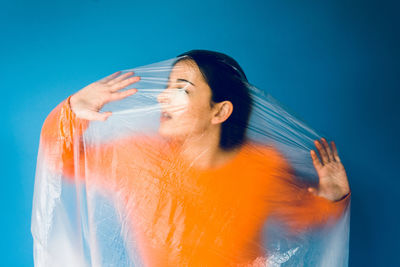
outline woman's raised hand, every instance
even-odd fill
[[[319,196],[324,197],[330,200],[335,201],[340,200],[350,192],[349,184],[345,170],[340,160],[335,143],[331,141],[332,149],[330,147],[328,143],[325,138],[321,138],[321,144],[317,139],[314,142],[321,158],[321,161],[314,150],[310,151],[314,166],[318,174],[319,178],[319,184],[318,188],[308,188],[308,191]]]
[[[89,120],[97,120],[104,121],[113,113],[109,112],[99,112],[106,103],[123,99],[136,93],[138,89],[131,89],[120,92],[120,90],[140,80],[140,76],[132,76],[134,72],[128,72],[120,75],[120,70],[100,80],[90,84],[71,96],[70,101],[70,105],[72,110],[78,118]]]

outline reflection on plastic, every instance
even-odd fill
[[[112,111],[113,115],[103,122],[88,121],[77,118],[71,110],[68,97],[49,114],[43,126],[37,163],[32,220],[32,232],[34,239],[35,266],[347,266],[348,258],[349,220],[349,197],[337,202],[314,196],[306,191],[306,185],[317,182],[317,178],[309,153],[314,140],[321,137],[269,95],[244,81],[250,93],[252,109],[249,122],[230,121],[245,130],[246,138],[224,161],[216,160],[207,165],[203,159],[210,154],[210,146],[201,144],[208,138],[210,119],[203,112],[207,107],[199,100],[207,95],[205,88],[194,82],[193,69],[180,66],[174,59],[121,72],[134,71],[142,80],[128,88],[139,88],[137,93],[123,100],[109,103],[101,110]]]

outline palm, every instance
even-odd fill
[[[106,103],[123,99],[137,92],[137,89],[129,89],[124,91],[120,91],[133,83],[140,81],[140,77],[136,76],[132,76],[134,72],[128,72],[121,75],[119,71],[104,78],[85,87],[70,97],[70,102],[71,108],[78,118],[89,120],[105,120],[113,113],[109,112],[99,112],[100,110]]]
[[[311,155],[315,169],[316,169],[319,179],[318,189],[310,188],[309,187],[309,191],[318,195],[319,196],[324,197],[333,201],[339,200],[344,196],[348,194],[350,190],[349,185],[344,167],[339,158],[335,144],[333,141],[331,142],[332,150],[326,140],[322,137],[322,144],[317,140],[314,142],[317,148],[321,158],[321,161],[314,150],[311,150]]]

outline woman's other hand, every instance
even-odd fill
[[[123,99],[136,93],[138,89],[131,89],[120,92],[120,90],[140,80],[140,76],[132,76],[134,72],[128,72],[120,75],[120,70],[108,76],[85,87],[70,97],[70,105],[72,110],[78,118],[89,120],[97,120],[104,121],[113,113],[109,112],[99,112],[106,103]]]
[[[350,188],[345,170],[340,160],[335,143],[331,141],[332,150],[325,138],[321,138],[322,144],[316,139],[314,142],[321,158],[321,161],[314,150],[310,150],[311,157],[319,178],[319,184],[318,188],[308,188],[308,191],[319,196],[326,198],[332,201],[336,201],[340,200],[350,192]]]

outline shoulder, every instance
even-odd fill
[[[288,160],[284,155],[274,144],[266,143],[260,143],[252,141],[250,143],[249,141],[244,144],[241,157],[244,164],[243,166],[249,174],[252,173],[256,177],[269,177],[268,181],[272,181],[276,179],[282,179],[282,177],[290,177],[293,172],[292,166],[290,164]]]
[[[279,150],[275,145],[271,144],[261,143],[253,141],[247,141],[243,146],[243,156],[247,158],[255,163],[262,164],[270,167],[274,166],[279,167],[284,167],[289,168],[289,163],[283,154]]]
[[[116,141],[117,145],[121,148],[129,151],[133,153],[136,152],[143,152],[150,155],[152,154],[154,155],[159,153],[166,152],[170,149],[170,143],[157,134],[137,134],[129,136],[120,139]]]
[[[90,147],[94,150],[95,154],[102,154],[101,151],[111,156],[125,159],[129,161],[138,161],[145,160],[154,159],[166,153],[168,148],[168,143],[160,137],[154,134],[146,134],[133,134],[119,137],[114,139],[101,142],[94,140],[89,141]]]

